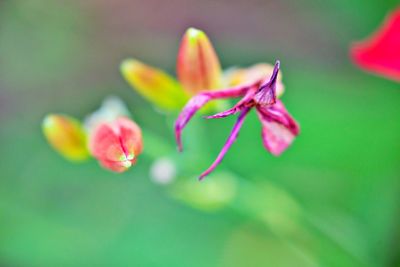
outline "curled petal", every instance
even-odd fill
[[[90,134],[89,141],[89,147],[92,154],[96,159],[98,159],[102,166],[116,172],[122,172],[126,170],[134,164],[138,155],[142,152],[143,147],[141,129],[132,121],[125,117],[121,117],[111,122],[106,122],[101,124]]]
[[[259,118],[262,123],[262,135],[263,143],[266,149],[272,154],[276,156],[280,155],[284,151],[290,146],[294,139],[299,133],[299,127],[297,123],[291,116],[287,111],[284,106],[279,99],[274,106],[267,108],[257,108]]]
[[[201,180],[206,176],[211,173],[222,160],[224,157],[226,153],[237,138],[241,127],[242,127],[244,120],[250,109],[251,108],[244,108],[241,112],[229,136],[225,144],[216,159],[208,169],[200,175],[199,179]]]
[[[232,108],[222,112],[220,112],[216,114],[209,116],[204,117],[207,119],[223,118],[234,114],[238,112],[239,110],[240,112],[240,108],[236,106]]]
[[[240,84],[249,84],[254,83],[258,81],[263,81],[267,77],[271,77],[274,69],[274,65],[264,63],[260,63],[247,68],[242,68],[230,70],[227,71],[224,76],[225,82],[230,86],[236,86]],[[276,94],[279,99],[284,92],[284,86],[282,82],[282,73],[280,70],[277,77],[276,88]]]
[[[148,66],[137,60],[131,59],[126,59],[121,65],[121,71],[123,76],[136,91],[159,108],[169,110],[179,109],[184,106],[188,98],[188,97],[178,82],[172,77],[166,73],[158,69]]]
[[[209,116],[204,117],[207,119],[222,118],[223,118],[236,113],[243,109],[254,97],[254,96],[257,92],[258,88],[258,83],[255,84],[251,86],[247,91],[243,98],[232,108],[228,110]]]
[[[56,151],[66,158],[73,161],[81,161],[86,159],[89,157],[89,153],[87,149],[86,134],[84,130],[79,121],[71,117],[65,115],[55,114],[47,115],[43,121],[42,126],[43,132],[48,141]]]
[[[223,90],[215,91],[209,91],[201,93],[191,98],[185,106],[179,115],[175,123],[175,131],[176,141],[178,145],[178,150],[181,151],[183,150],[181,138],[181,133],[184,128],[190,120],[198,110],[211,100],[243,96],[249,90],[249,86],[239,86],[237,87],[231,88]]]
[[[352,45],[350,51],[350,55],[353,61],[361,68],[367,71],[381,75],[394,80],[400,81],[400,7],[388,16],[381,27],[370,37],[365,40]]]
[[[203,90],[216,89],[221,86],[221,67],[216,53],[210,41],[207,36],[203,31],[193,28],[189,28],[184,35],[181,42],[178,54],[177,65],[177,73],[179,80],[185,89],[192,95],[197,93]]]
[[[259,105],[263,106],[267,106],[272,105],[276,103],[276,86],[277,78],[280,66],[280,62],[278,60],[275,65],[271,76],[268,80],[263,82],[263,83],[256,94],[255,93],[254,99]]]
[[[200,94],[189,100],[189,101],[183,109],[181,113],[179,115],[175,123],[175,133],[176,141],[178,145],[178,150],[182,152],[183,148],[181,138],[181,133],[185,126],[199,109],[204,106],[207,102],[211,100],[210,96],[206,94]]]
[[[264,114],[271,119],[274,120],[279,123],[285,125],[294,135],[298,135],[300,131],[300,129],[298,123],[297,123],[286,109],[281,100],[277,100],[276,104],[270,107],[266,108],[260,108],[259,111]]]

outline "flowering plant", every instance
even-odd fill
[[[284,89],[279,72],[280,64],[278,60],[274,67],[268,64],[258,64],[247,69],[234,69],[223,73],[217,56],[213,47],[204,32],[193,28],[189,28],[182,39],[178,53],[177,66],[177,74],[179,82],[169,75],[162,71],[146,65],[136,60],[130,59],[124,61],[121,66],[122,74],[131,85],[141,94],[162,109],[177,110],[186,102],[188,96],[192,96],[183,109],[175,123],[175,132],[179,150],[182,150],[181,132],[193,115],[211,100],[243,97],[233,108],[206,118],[220,118],[240,112],[238,119],[225,145],[215,161],[210,168],[200,175],[200,179],[209,174],[222,160],[225,154],[236,138],[246,116],[252,108],[256,109],[263,128],[262,133],[265,148],[274,155],[280,155],[292,142],[299,132],[299,126],[287,111],[279,97],[283,94]],[[229,88],[225,86],[234,86]]]

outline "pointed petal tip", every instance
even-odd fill
[[[225,116],[221,116],[219,113],[217,114],[207,116],[203,116],[203,119],[211,119],[222,118]]]
[[[131,70],[135,67],[137,63],[141,63],[140,62],[134,59],[130,58],[123,60],[120,65],[120,71],[124,74],[125,74]]]
[[[275,63],[273,72],[272,77],[276,76],[277,76],[279,71],[280,71],[280,61],[278,60],[276,60],[276,63]],[[277,77],[275,77],[276,80]]]
[[[176,141],[177,143],[177,150],[179,153],[183,152],[183,147],[180,135],[178,140],[178,137]]]
[[[182,152],[183,151],[183,147],[182,143],[181,134],[182,129],[181,129],[180,125],[176,124],[175,127],[175,139],[177,144],[177,148],[178,152]]]
[[[209,168],[199,175],[198,179],[200,182],[204,180],[204,178],[211,174],[215,168],[217,166],[213,166],[213,165],[209,167]]]
[[[240,107],[234,106],[234,107],[225,111],[220,112],[213,115],[207,116],[203,116],[203,118],[208,119],[224,118],[226,117],[234,114],[241,110]]]
[[[187,35],[190,39],[194,38],[195,39],[197,38],[206,36],[206,33],[205,35],[204,31],[198,29],[193,27],[191,27],[186,30],[185,35]]]
[[[197,45],[200,42],[205,43],[210,42],[210,41],[206,33],[203,31],[199,29],[193,27],[189,27],[185,32],[183,36],[183,39],[186,39],[190,45],[191,46]]]
[[[198,179],[200,182],[204,180],[204,178],[209,174],[203,174],[199,176]]]
[[[51,127],[51,126],[54,121],[56,115],[54,114],[48,114],[43,118],[42,123],[42,128],[44,129],[50,127]]]

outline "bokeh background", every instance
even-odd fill
[[[352,41],[362,39],[378,27],[387,12],[397,5],[397,0],[337,0],[333,1],[311,0],[230,0],[173,0],[167,1],[145,0],[1,0],[0,8],[0,266],[172,266],[176,267],[295,266],[400,266],[400,213],[400,84],[362,72],[350,63],[347,50]],[[207,31],[219,55],[223,66],[247,66],[254,63],[281,60],[286,92],[283,98],[289,110],[301,124],[302,132],[291,148],[279,158],[272,157],[262,148],[259,123],[253,113],[245,123],[240,136],[215,175],[198,184],[195,177],[210,164],[224,142],[235,118],[204,122],[199,116],[191,127],[193,134],[185,139],[189,154],[178,155],[173,148],[168,154],[151,140],[146,143],[153,152],[142,156],[135,167],[123,174],[114,174],[100,168],[95,160],[75,165],[61,158],[45,141],[40,127],[43,117],[50,112],[66,113],[81,119],[98,107],[105,96],[112,94],[121,97],[127,104],[137,122],[166,146],[174,148],[171,124],[175,115],[166,116],[158,112],[127,85],[119,73],[119,64],[124,58],[134,57],[174,73],[179,39],[190,25]],[[178,168],[187,168],[180,181],[192,181],[191,186],[163,187],[150,180],[149,169],[158,155],[177,159]],[[211,182],[221,176],[236,177],[215,187]],[[209,205],[217,195],[225,199],[223,204]],[[191,152],[195,155],[189,160],[184,160]],[[198,195],[199,188],[209,188]]]

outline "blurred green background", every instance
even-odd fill
[[[377,27],[387,12],[396,6],[396,0],[334,0],[215,1],[177,0],[166,1],[112,0],[1,0],[0,8],[0,266],[172,266],[176,267],[295,266],[400,266],[400,122],[400,84],[361,72],[349,62],[347,51],[350,42],[364,38]],[[123,58],[134,57],[174,73],[177,49],[183,32],[191,26],[203,29],[212,40],[224,66],[247,66],[254,63],[281,60],[286,92],[283,99],[288,109],[301,124],[302,132],[290,149],[279,158],[272,157],[262,147],[259,123],[254,113],[247,119],[238,139],[215,174],[200,184],[195,177],[210,164],[222,146],[235,118],[204,122],[199,115],[185,133],[187,152],[179,156],[175,151],[171,124],[175,114],[166,118],[132,90],[120,76],[118,68]],[[40,128],[42,118],[49,112],[62,112],[81,118],[98,107],[104,97],[110,94],[119,96],[127,103],[137,123],[171,147],[168,153],[159,151],[151,139],[145,144],[152,149],[153,157],[143,155],[135,167],[123,174],[114,174],[100,168],[95,160],[80,164],[71,164],[58,155],[45,141]],[[191,183],[173,187],[156,185],[149,177],[149,169],[158,155],[174,158],[185,171],[179,181]],[[220,195],[229,195],[224,203],[210,209],[207,205]],[[229,176],[227,184],[212,185],[219,176]]]

